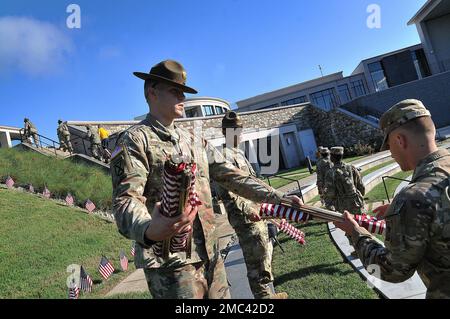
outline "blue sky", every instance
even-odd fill
[[[407,22],[426,0],[287,0],[205,0],[195,1],[167,0],[127,1],[73,0],[69,1],[53,0],[28,1],[20,0],[0,0],[0,125],[22,126],[24,116],[30,117],[42,134],[56,139],[57,120],[129,120],[148,111],[143,95],[143,82],[132,75],[133,71],[148,71],[155,63],[168,58],[180,61],[187,68],[188,84],[198,90],[200,96],[220,97],[232,103],[260,94],[321,76],[317,65],[322,65],[324,75],[344,70],[344,75],[350,75],[360,60],[421,42],[414,26],[407,26]],[[70,15],[65,9],[72,3],[78,4],[81,10],[81,29],[69,29],[65,22]],[[381,7],[381,29],[367,28],[367,8],[372,3]]]

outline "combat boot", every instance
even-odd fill
[[[277,292],[279,293],[275,293],[270,295],[270,299],[288,299],[288,294],[285,292]]]

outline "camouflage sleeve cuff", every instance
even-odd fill
[[[155,243],[145,237],[145,234],[147,229],[150,225],[151,221],[151,217],[147,219],[141,220],[138,225],[135,226],[134,236],[134,240],[139,243],[145,247],[148,247]]]
[[[372,238],[372,235],[364,228],[358,226],[354,228],[351,234],[352,243],[354,247],[356,247],[359,241],[364,238]]]

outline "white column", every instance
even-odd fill
[[[3,148],[11,148],[12,146],[11,140],[9,132],[5,131],[6,132],[0,132],[0,147]]]

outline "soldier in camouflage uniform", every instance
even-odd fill
[[[260,219],[255,208],[255,204],[221,187],[216,185],[215,188],[217,194],[222,200],[226,209],[229,222],[237,234],[244,258],[247,270],[247,275],[251,291],[255,299],[287,299],[287,293],[280,293],[272,294],[269,283],[273,282],[273,278],[271,266],[273,248],[268,236],[268,230],[266,222]],[[253,176],[257,176],[250,163],[246,158],[244,152],[239,147],[243,125],[238,115],[234,111],[229,111],[224,117],[222,121],[222,131],[225,136],[233,137],[233,145],[224,147],[223,151],[224,157],[241,170]]]
[[[319,151],[320,157],[317,162],[316,166],[317,176],[317,182],[316,182],[320,198],[321,198],[322,203],[324,203],[324,194],[325,178],[327,173],[333,166],[333,164],[330,159],[330,151],[328,148],[324,147],[319,147]]]
[[[342,161],[344,152],[344,147],[331,147],[331,159],[333,166],[327,173],[325,180],[324,199],[327,208],[341,212],[346,210],[354,214],[360,214],[364,212],[364,202],[365,186],[363,185],[361,176],[356,167],[350,164],[347,164]]]
[[[90,141],[91,147],[91,152],[93,157],[100,161],[103,161],[101,146],[101,141],[98,132],[90,126],[86,126],[87,131],[86,134]]]
[[[24,129],[24,134],[26,139],[30,139],[30,137],[32,137],[34,141],[34,143],[38,148],[40,147],[40,143],[37,129],[33,123],[27,118],[25,118],[24,121],[25,124]]]
[[[283,195],[258,179],[238,169],[224,159],[218,151],[198,136],[194,136],[174,125],[174,119],[183,115],[184,92],[197,93],[195,90],[185,85],[186,73],[181,64],[171,59],[159,63],[152,68],[149,73],[135,72],[136,76],[145,80],[144,92],[150,111],[145,120],[121,134],[111,160],[111,169],[113,189],[113,211],[119,231],[125,237],[136,241],[136,268],[144,268],[150,292],[154,298],[229,298],[230,294],[223,261],[220,254],[215,226],[215,216],[213,211],[210,184],[210,177],[224,187],[253,201],[260,202],[279,203]],[[163,165],[170,154],[180,154],[194,161],[197,165],[195,187],[202,205],[193,208],[188,205],[183,213],[176,217],[169,218],[162,215],[159,208],[163,186],[162,181]],[[173,235],[192,229],[191,249],[185,252],[173,253],[168,252],[168,258],[163,258],[154,253],[152,246],[156,243],[170,240]],[[297,196],[291,200],[302,203]]]
[[[64,151],[73,152],[73,148],[70,139],[70,134],[69,129],[67,125],[67,122],[63,122],[62,120],[58,120],[58,124],[57,133],[59,140],[60,144],[60,148]]]
[[[450,298],[450,196],[449,192],[450,174],[450,153],[446,150],[439,150],[435,142],[436,131],[430,113],[420,101],[411,99],[396,104],[381,117],[380,126],[385,135],[382,150],[389,149],[403,171],[414,170],[411,183],[398,194],[390,205],[385,205],[377,209],[378,213],[386,219],[385,248],[381,245],[364,229],[357,225],[350,214],[346,213],[344,223],[335,224],[352,236],[352,242],[364,266],[378,265],[382,281],[401,282],[411,277],[416,270],[427,288],[426,298]]]

